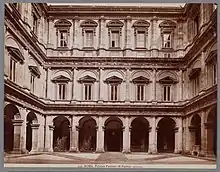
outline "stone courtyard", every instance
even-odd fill
[[[125,154],[118,152],[108,152],[100,154],[92,153],[75,153],[55,152],[53,153],[44,153],[24,155],[14,155],[10,154],[5,156],[5,166],[7,167],[16,166],[16,164],[25,166],[29,164],[67,164],[123,164],[127,165],[131,164],[138,165],[156,164],[154,165],[162,164],[167,165],[165,164],[174,165],[180,164],[185,165],[194,165],[192,164],[200,165],[204,165],[208,167],[214,167],[216,163],[215,159],[199,158],[187,156],[183,156],[179,154],[170,154],[166,153],[158,154],[137,153]]]

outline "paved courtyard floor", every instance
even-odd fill
[[[115,164],[116,166],[111,167],[127,167],[124,165],[129,165],[133,164],[134,166],[146,168],[150,166],[158,168],[158,165],[181,165],[188,168],[191,167],[195,167],[208,168],[215,168],[216,162],[217,161],[204,159],[193,157],[189,157],[177,154],[160,154],[152,155],[145,153],[136,153],[126,154],[115,152],[108,152],[100,154],[94,153],[79,153],[57,152],[51,153],[45,153],[22,155],[6,155],[4,159],[5,163],[5,167],[31,167],[35,166],[43,167],[50,164],[50,167],[71,167],[71,165],[75,167],[104,167],[106,168],[105,164]]]

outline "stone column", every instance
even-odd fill
[[[38,136],[39,128],[40,124],[31,124],[32,132],[32,148],[30,153],[33,153],[38,152]]]
[[[127,117],[125,117],[125,119],[124,126],[125,124],[123,131],[123,148],[122,152],[125,153],[130,153],[130,133],[129,122],[129,118]]]
[[[214,135],[213,128],[213,124],[211,123],[205,123],[205,129],[206,141],[205,146],[206,144],[206,153],[205,151],[206,156],[210,156],[213,157],[214,154],[213,149],[213,139]]]
[[[127,24],[126,28],[127,26],[126,30],[127,28],[126,33],[127,33],[126,38],[127,36],[126,43],[126,47],[127,49],[131,49],[131,34],[132,36],[131,31],[131,20],[132,20],[130,16],[127,16],[126,21],[126,26]]]
[[[203,155],[205,155],[206,149],[207,135],[206,136],[205,125],[205,115],[206,115],[205,111],[202,111],[201,114],[201,150],[200,154]]]
[[[152,117],[151,122],[152,120],[151,124],[151,128],[149,130],[149,146],[148,153],[153,153],[153,154],[157,153],[157,133],[156,122],[156,118],[154,117]]]
[[[55,126],[51,125],[49,125],[49,129],[50,143],[49,152],[53,152],[53,133]]]
[[[181,153],[183,150],[183,122],[182,118],[179,119],[179,123],[178,138],[178,153]]]
[[[49,18],[48,23],[49,21],[48,26],[49,24],[48,31],[48,48],[53,48],[54,44],[53,46],[53,40],[57,40],[55,39],[53,39],[53,35],[55,27],[54,29],[54,20],[51,18]]]
[[[180,80],[179,85],[179,101],[182,101],[183,99],[183,72],[184,71],[180,70],[179,77],[179,82]]]
[[[97,148],[96,146],[96,151],[97,153],[101,153],[104,152],[104,128],[103,128],[104,126],[103,117],[99,116],[98,119],[97,133],[96,142]]]
[[[185,118],[186,122],[185,123],[185,153],[189,153],[191,149],[191,142],[190,135],[191,137],[189,126],[190,125],[189,122],[189,118]]]
[[[100,103],[102,103],[104,99],[104,90],[103,75],[103,68],[99,68],[99,98],[98,98]]]
[[[208,82],[207,83],[208,80],[206,74],[205,67],[206,69],[205,58],[205,52],[202,52],[201,55],[201,71],[200,78],[201,82],[200,80],[201,86],[200,90],[199,94],[200,94],[204,93],[206,88],[207,88]]]
[[[130,93],[129,89],[130,81],[129,82],[130,74],[130,70],[128,67],[126,70],[126,94],[125,101],[128,102],[130,101]]]
[[[157,19],[155,15],[151,21],[152,25],[150,26],[152,27],[151,34],[152,34],[151,41],[151,52],[152,50],[151,56],[153,57],[157,57],[158,55],[157,39],[157,31],[156,33],[157,25]]]
[[[14,136],[13,149],[12,153],[22,153],[21,148],[21,136],[22,132],[21,134],[21,129],[23,121],[24,120],[17,119],[16,120],[12,120],[14,128]]]
[[[174,132],[175,136],[175,141],[174,145],[175,145],[174,153],[178,153],[178,146],[179,136],[178,138],[179,134],[178,136],[179,131],[179,127],[176,127],[174,130],[175,134]]]
[[[156,69],[153,69],[153,74],[152,85],[153,89],[152,90],[152,101],[156,101]]]
[[[71,121],[71,125],[70,140],[70,150],[68,151],[73,152],[78,152],[78,133],[79,131],[77,125],[78,121],[76,117],[77,116],[72,116]]]
[[[73,79],[72,83],[73,81],[72,89],[72,93],[73,91],[72,96],[72,101],[75,102],[76,102],[76,81],[77,83],[76,78],[76,74],[77,70],[75,67],[73,70]]]

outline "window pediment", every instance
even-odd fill
[[[201,70],[201,68],[196,68],[192,69],[189,75],[190,80],[192,78],[194,78],[200,74]]]
[[[217,59],[217,50],[212,50],[214,51],[211,51],[205,61],[207,63],[211,62],[212,61],[216,61]]]
[[[141,76],[138,77],[133,79],[132,82],[135,83],[149,83],[149,79],[145,77]]]
[[[60,75],[58,76],[53,79],[52,78],[52,82],[57,83],[61,82],[65,82],[66,83],[70,81],[70,79],[62,75]]]
[[[169,20],[165,20],[167,21],[163,21],[163,22],[159,24],[159,27],[164,28],[175,28],[176,27],[176,23]]]
[[[177,80],[169,76],[168,76],[166,77],[165,77],[159,80],[160,83],[165,84],[174,84],[178,82]]]
[[[109,21],[107,24],[107,27],[123,27],[124,24],[122,24],[124,23],[118,20],[111,20],[113,21]]]
[[[108,78],[104,81],[107,83],[120,83],[124,80],[116,76],[113,76]]]
[[[97,27],[98,25],[95,21],[91,20],[86,20],[81,23],[81,27]]]
[[[67,21],[69,20],[63,19],[61,19],[55,22],[55,27],[60,28],[68,28],[72,26],[71,22]]]
[[[78,82],[83,83],[93,83],[97,80],[96,79],[88,75],[87,75],[83,77],[78,80]]]
[[[39,78],[41,74],[37,66],[30,66],[28,67],[30,71],[33,75],[34,75]]]
[[[8,46],[6,47],[12,57],[13,57],[18,61],[21,63],[23,63],[25,59],[23,55],[21,53],[19,49],[14,47]]]
[[[149,27],[150,25],[150,23],[144,20],[140,20],[135,22],[134,21],[133,27]]]

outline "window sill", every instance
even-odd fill
[[[162,51],[168,51],[166,52],[174,51],[174,49],[172,48],[164,48],[163,46]]]
[[[69,49],[67,46],[65,47],[57,47],[57,50],[62,51],[68,51]]]
[[[135,50],[147,50],[147,48],[145,47],[136,47]]]
[[[109,47],[109,50],[121,50],[121,48],[119,47]]]
[[[87,51],[95,50],[95,48],[93,47],[83,47],[82,50],[89,50]]]

